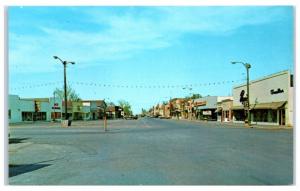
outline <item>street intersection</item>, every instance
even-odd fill
[[[207,122],[198,123],[187,121],[149,118],[145,117],[137,120],[108,120],[108,132],[103,131],[103,121],[74,121],[70,128],[62,128],[59,123],[34,123],[10,126],[10,143],[8,147],[9,157],[9,184],[14,185],[288,185],[293,183],[293,129],[285,129],[245,128],[242,124],[233,126]]]

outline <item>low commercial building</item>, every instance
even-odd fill
[[[22,99],[17,95],[9,95],[8,100],[9,98],[8,109],[8,113],[9,123],[15,123],[27,121],[50,121],[51,119],[51,114],[49,111],[50,107],[50,103],[49,98],[22,98]]]
[[[170,113],[172,118],[181,119],[183,118],[184,114],[184,98],[174,98],[170,100]]]
[[[231,98],[223,100],[217,103],[217,105],[218,121],[223,122],[231,122],[233,117],[232,106],[233,108],[233,97],[231,97]]]
[[[293,126],[293,77],[288,70],[285,70],[256,80],[250,81],[249,85],[250,97],[250,116],[252,124],[277,125]],[[243,84],[233,88],[233,122],[244,122],[247,117],[247,106],[245,101],[248,96],[246,95],[247,89],[247,84]]]
[[[65,114],[64,103],[61,99],[56,97],[50,98],[21,98],[17,95],[8,95],[8,115],[9,123],[16,123],[30,121],[48,121],[59,120],[63,119]],[[102,100],[88,100],[84,101],[67,101],[67,112],[70,119],[77,120],[84,120],[99,119],[103,119],[104,113],[106,106],[105,102]],[[119,116],[122,111],[118,107],[118,112],[115,114]]]
[[[217,121],[217,115],[218,117],[217,111],[218,113],[217,108],[218,108],[217,103],[223,100],[232,98],[229,96],[207,96],[205,97],[196,99],[193,101],[196,112],[196,118],[200,120],[204,120]]]
[[[86,100],[86,102],[90,102],[90,107],[91,119],[94,120],[99,119],[103,119],[104,115],[104,112],[107,106],[104,100]]]
[[[166,103],[165,105],[164,103],[164,117],[169,118],[170,116],[170,103]]]
[[[108,106],[106,109],[106,114],[108,119],[119,119],[124,118],[124,112],[122,107],[113,105],[112,106]]]
[[[72,117],[73,115],[72,119],[75,120],[87,120],[91,119],[90,104],[90,102],[88,101],[73,101],[72,104]]]
[[[50,109],[49,107],[51,114],[51,120],[58,120],[58,121],[62,119],[62,112],[64,112],[64,110],[62,110],[62,101],[61,99],[57,97],[52,97],[54,98],[50,98]]]

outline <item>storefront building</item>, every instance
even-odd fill
[[[54,98],[50,98],[50,106],[49,110],[51,113],[51,120],[53,121],[57,121],[55,120],[60,121],[62,118],[62,111],[63,113],[62,106],[62,101],[61,99],[57,97],[52,97]]]
[[[230,99],[226,99],[221,101],[217,103],[218,108],[217,109],[218,117],[218,121],[223,122],[231,122],[233,117],[232,106],[233,108],[233,98],[228,98]]]
[[[218,107],[217,103],[223,100],[232,98],[229,96],[207,96],[205,97],[196,99],[193,101],[196,112],[196,118],[200,120],[206,120],[213,121],[217,121],[217,115],[218,117],[217,110]]]
[[[17,95],[8,95],[8,115],[9,123],[17,123],[29,121],[31,122],[36,121],[58,121],[64,118],[64,103],[61,99],[56,97],[50,98],[21,98]],[[75,102],[71,101],[68,101],[67,106],[67,112],[70,119],[75,120],[103,119],[105,109],[106,105],[103,100],[89,100],[87,101],[79,101]],[[117,110],[121,112],[120,108]]]
[[[48,113],[49,109],[50,103],[48,98],[32,98],[26,99],[28,98],[22,98],[22,99],[17,95],[9,95],[8,100],[9,98],[8,109],[8,113],[9,123],[15,123],[29,121],[50,121],[51,119],[51,114],[49,111]]]
[[[177,119],[182,119],[184,115],[184,101],[186,101],[182,98],[174,98],[170,100],[170,113],[172,118]]]
[[[90,100],[85,102],[90,102],[90,119],[94,120],[99,119],[103,119],[104,117],[105,110],[107,106],[104,100]]]
[[[253,124],[276,125],[293,126],[293,77],[288,70],[286,70],[262,78],[257,80],[254,80],[249,83],[250,99],[250,113],[251,123]],[[244,100],[247,100],[247,84],[242,84],[244,85],[237,86],[233,88],[233,95],[234,99],[233,104],[233,121],[243,123],[247,116],[247,105],[244,106],[242,101],[244,95]]]

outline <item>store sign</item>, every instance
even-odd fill
[[[279,88],[275,91],[274,89],[270,90],[271,95],[281,93],[285,92],[283,91],[285,90]]]
[[[202,115],[212,115],[212,112],[209,110],[201,112],[204,114]]]
[[[206,101],[198,101],[197,103],[196,101],[194,105],[197,106],[202,106],[206,105]]]
[[[90,102],[83,102],[83,106],[90,106]]]

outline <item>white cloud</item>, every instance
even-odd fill
[[[132,10],[119,13],[112,11],[100,11],[94,8],[89,11],[82,11],[83,17],[87,17],[87,22],[92,22],[107,26],[105,29],[91,32],[75,30],[52,28],[48,26],[32,26],[41,30],[44,34],[34,35],[24,35],[20,36],[17,31],[9,31],[9,42],[10,46],[9,53],[9,62],[12,72],[33,72],[54,71],[58,69],[55,65],[52,55],[58,55],[65,59],[71,59],[81,63],[81,67],[109,60],[119,60],[131,57],[141,51],[153,49],[169,47],[183,35],[190,32],[197,33],[218,35],[234,31],[240,27],[247,25],[253,25],[262,24],[275,21],[282,18],[282,8],[250,7],[163,7],[155,7],[153,8],[142,8],[138,14]]]

